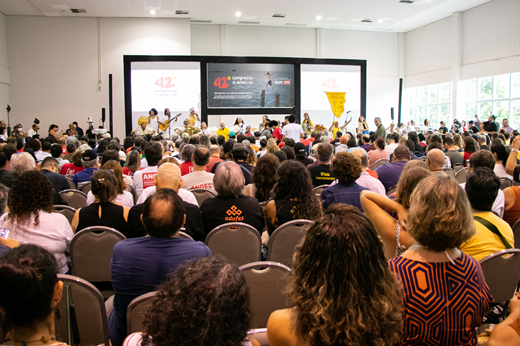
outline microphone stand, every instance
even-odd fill
[[[11,108],[8,104],[6,109],[7,111],[8,124],[7,125],[7,135],[9,136],[11,135],[10,118],[10,114]]]

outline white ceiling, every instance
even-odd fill
[[[414,0],[413,4],[400,3],[399,0],[1,0],[0,11],[6,15],[52,16],[69,17],[145,17],[190,18],[194,24],[200,21],[209,21],[213,24],[248,25],[321,28],[373,31],[406,32],[449,16],[454,12],[467,10],[493,0]],[[69,9],[85,9],[87,14],[74,14]],[[188,15],[175,15],[176,10],[189,11]],[[273,14],[284,14],[285,18],[273,18]],[[361,19],[371,19],[373,23],[362,23]],[[253,22],[256,24],[243,24],[239,21]],[[235,12],[241,12],[241,17],[236,17]],[[156,15],[150,14],[150,10],[156,10]],[[321,16],[322,20],[317,20],[317,16]]]

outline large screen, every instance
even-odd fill
[[[173,116],[180,114],[173,126],[181,126],[184,119],[188,117],[189,109],[193,107],[196,113],[200,114],[201,105],[200,100],[200,62],[171,62],[132,62],[131,67],[131,89],[132,111],[132,129],[138,128],[137,120],[143,115],[148,116],[150,109],[154,108],[158,110],[160,117],[164,114],[165,108],[169,108]]]
[[[208,63],[208,108],[285,108],[294,107],[294,65],[290,64],[261,64],[239,63]]]
[[[361,111],[361,66],[336,65],[301,64],[301,117],[303,121],[303,114],[307,112],[314,125],[321,124],[328,128],[332,125],[333,121],[337,120],[340,126],[352,118],[352,122],[347,127],[351,129],[356,128]],[[330,104],[325,91],[337,92],[345,92],[345,112],[341,115],[339,119],[333,115]]]

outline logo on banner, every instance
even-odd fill
[[[151,173],[145,173],[142,175],[143,189],[145,189],[149,187],[154,186],[154,178],[156,174],[155,172]]]
[[[333,114],[338,118],[342,115],[345,109],[344,110],[345,98],[345,92],[326,92],[326,94],[330,103]]]

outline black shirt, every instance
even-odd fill
[[[495,122],[491,123],[488,121],[487,121],[483,123],[484,125],[484,131],[487,132],[498,132],[498,124]]]
[[[254,198],[249,196],[242,195],[237,198],[233,197],[225,197],[219,196],[207,199],[202,203],[201,207],[202,217],[204,225],[205,236],[215,228],[225,223],[234,222],[241,222],[246,223],[254,227],[259,233],[263,230],[265,223],[264,215],[258,201]]]
[[[50,181],[53,188],[58,192],[60,192],[67,189],[71,189],[68,180],[63,175],[51,172],[46,169],[42,169],[40,172]]]
[[[296,156],[294,160],[295,160],[301,163],[305,166],[309,166],[308,165],[313,163],[314,161],[311,159],[307,157],[300,157]]]
[[[1,170],[0,171],[0,183],[1,183],[7,187],[10,188],[12,187],[13,181],[12,173],[11,172],[4,169],[3,169]]]
[[[184,226],[185,232],[189,235],[196,241],[204,241],[204,227],[200,210],[198,206],[183,201],[185,209],[186,221]],[[126,231],[122,233],[128,238],[132,238],[146,236],[147,234],[146,230],[140,219],[143,209],[144,204],[139,204],[132,207],[129,212],[128,219],[128,223]]]
[[[79,210],[79,219],[77,229],[79,231],[88,227],[100,226],[111,227],[124,234],[125,234],[127,226],[127,222],[124,218],[124,209],[122,206],[109,202],[104,203],[93,203],[90,205]],[[102,210],[100,219],[99,215],[99,206]]]
[[[447,127],[440,127],[439,129],[439,133],[443,134],[447,134],[449,131]]]
[[[318,165],[306,168],[309,170],[314,187],[317,187],[321,185],[330,185],[335,179],[332,174],[331,171],[331,167],[330,165],[318,164]]]
[[[422,145],[417,143],[415,143],[415,148],[414,152],[422,152],[420,153],[424,152],[424,149]]]

